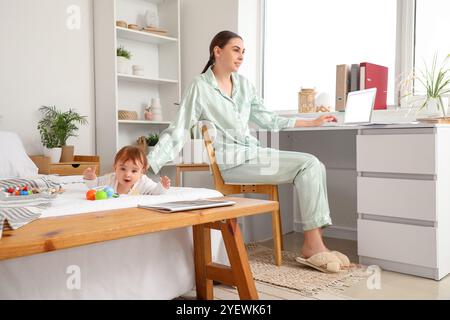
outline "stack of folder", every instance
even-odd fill
[[[388,67],[366,62],[363,62],[359,64],[353,64],[350,66],[345,64],[337,65],[336,74],[336,111],[341,111],[345,110],[346,99],[349,92],[373,88],[377,88],[374,110],[387,109],[387,98],[388,76]]]

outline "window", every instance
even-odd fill
[[[433,60],[434,55],[437,53],[438,63],[442,61],[450,52],[450,42],[448,39],[448,32],[450,29],[450,20],[448,17],[450,13],[450,0],[416,0],[415,43],[414,61],[415,69],[423,70],[425,63],[430,66]],[[423,93],[422,87],[417,80],[415,83],[415,93]]]
[[[330,105],[334,109],[335,101],[336,64],[353,64],[363,62],[371,62],[389,67],[388,104],[393,106],[394,102],[397,16],[397,2],[392,0],[348,0],[344,1],[322,0],[266,0],[265,14],[263,94],[267,108],[273,110],[298,110],[298,93],[301,88],[314,87],[318,93],[318,103]]]

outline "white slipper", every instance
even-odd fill
[[[308,266],[325,273],[336,273],[341,271],[341,262],[339,258],[334,254],[330,252],[322,252],[314,255],[306,259],[302,257],[297,257],[296,260],[300,264]]]

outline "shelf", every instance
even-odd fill
[[[173,43],[178,41],[178,39],[171,37],[156,34],[147,32],[134,30],[121,27],[116,27],[117,33],[117,37],[121,39],[126,39],[152,44],[164,44]]]
[[[121,124],[139,124],[158,125],[169,125],[172,123],[169,121],[156,121],[138,120],[118,120],[118,123]]]
[[[126,74],[118,74],[117,76],[119,81],[125,81],[136,82],[154,84],[177,84],[178,82],[177,80],[154,78],[144,77]]]

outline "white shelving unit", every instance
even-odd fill
[[[153,44],[165,44],[178,41],[178,39],[171,37],[164,36],[152,33],[128,29],[120,27],[116,27],[117,37],[121,39],[128,39],[130,40]]]
[[[169,126],[178,110],[176,104],[181,100],[180,83],[180,0],[95,0],[94,5],[94,35],[95,57],[97,153],[101,158],[103,171],[111,171],[115,154],[123,146],[135,143],[138,137],[147,135],[151,133],[159,133]],[[120,20],[125,21],[129,24],[137,24],[140,30],[146,26],[145,14],[147,10],[154,10],[158,13],[159,27],[168,30],[168,34],[164,35],[129,29],[116,26],[116,21]],[[162,106],[163,121],[146,121],[143,117],[144,108],[149,105],[152,98],[159,98]],[[122,46],[132,54],[129,73],[121,74],[117,73],[116,58],[116,49]],[[137,111],[140,120],[118,120],[118,110]],[[136,76],[131,73],[131,65],[141,65],[144,70],[144,76]],[[166,166],[168,170],[174,171],[172,162]],[[170,176],[171,172],[163,172]]]
[[[139,76],[137,76],[129,74],[118,74],[117,76],[119,81],[126,81],[142,83],[153,84],[176,84],[179,82],[176,80],[158,78],[154,78]]]
[[[139,120],[119,120],[118,123],[121,124],[139,124],[158,125],[168,125],[172,122],[168,121],[157,121]]]

